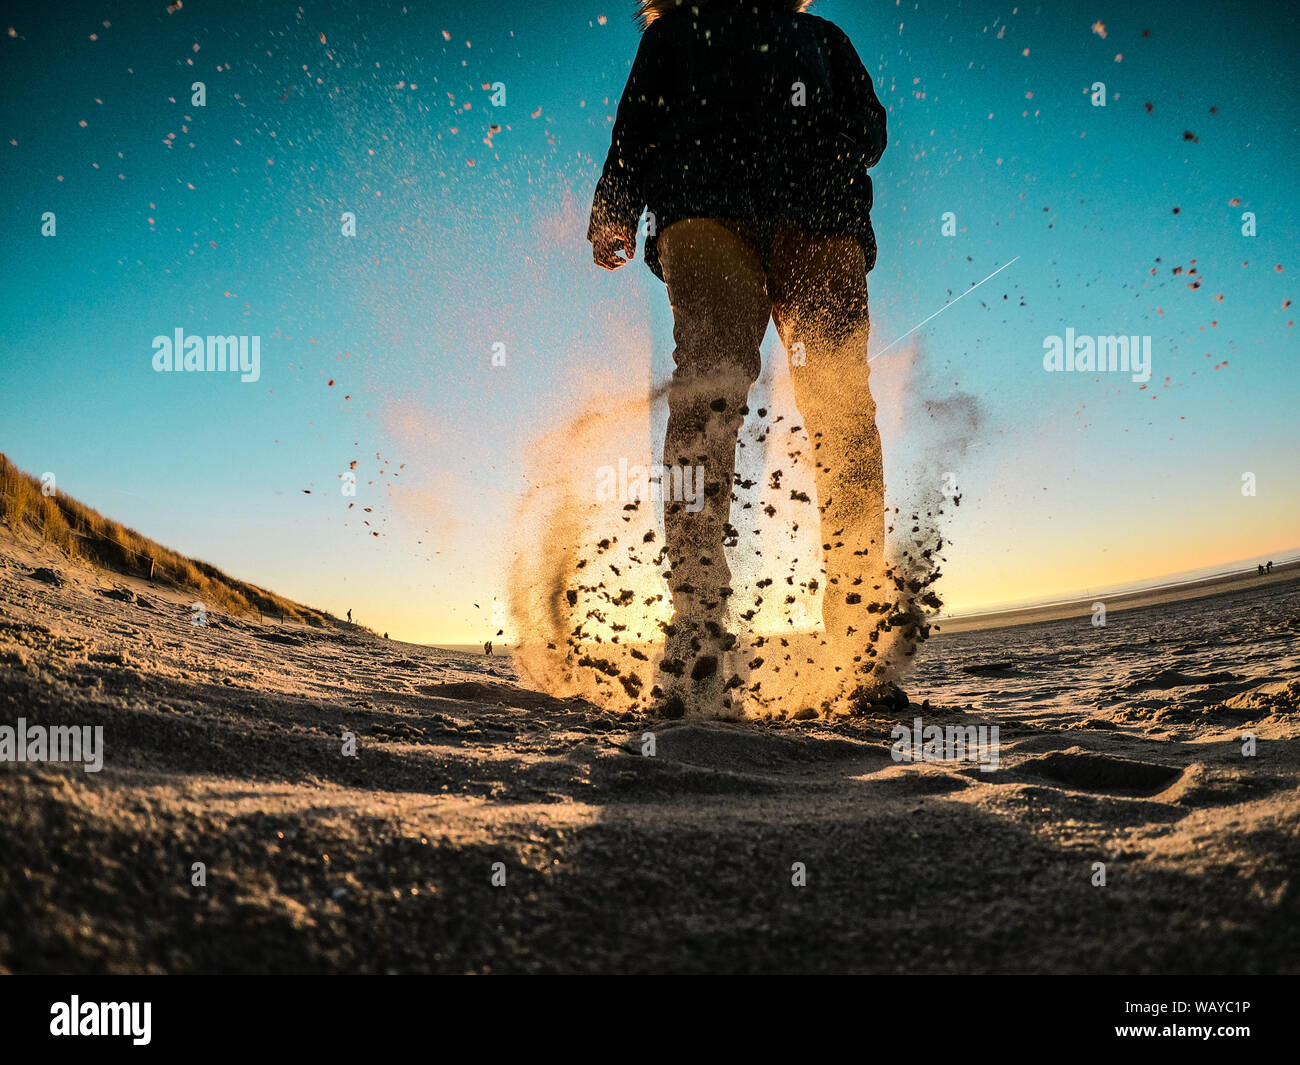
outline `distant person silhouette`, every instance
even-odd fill
[[[352,610],[349,608],[347,612],[347,621],[352,624]]]
[[[1257,564],[1257,575],[1265,575],[1265,567],[1261,564]]]
[[[1271,560],[1266,563],[1266,572],[1270,574],[1273,567],[1273,563]]]
[[[812,443],[827,575],[822,610],[831,653],[865,683],[873,668],[865,650],[870,596],[851,589],[879,585],[883,576],[884,511],[880,437],[868,377],[868,274],[876,260],[870,169],[886,147],[886,117],[868,73],[845,32],[806,10],[812,0],[641,0],[638,13],[645,31],[613,124],[611,145],[594,198],[588,234],[596,264],[613,271],[635,257],[641,211],[648,206],[645,262],[666,287],[674,319],[675,348],[663,466],[702,469],[704,507],[664,498],[665,546],[673,611],[656,689],[666,715],[727,709],[721,657],[736,641],[725,629],[731,574],[725,557],[739,434],[750,388],[761,373],[760,345],[771,317],[790,357],[794,397]]]
[[[493,654],[493,646],[491,641],[487,641],[484,645],[484,651],[485,655],[492,656]]]

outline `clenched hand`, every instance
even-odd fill
[[[592,237],[593,257],[595,263],[607,270],[616,270],[636,257],[636,231],[610,227],[597,228]],[[616,252],[623,251],[626,257],[620,257]]]

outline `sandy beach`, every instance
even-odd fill
[[[0,531],[0,725],[103,725],[103,769],[33,762],[1,764],[0,968],[9,972],[1295,972],[1300,966],[1300,582],[1289,572],[1211,597],[1118,611],[1101,630],[1083,618],[940,636],[923,646],[907,690],[914,704],[894,715],[739,724],[617,715],[520,688],[509,661],[387,641],[355,628],[317,628],[211,615],[195,627],[186,594],[86,566]],[[999,726],[1000,752],[995,772],[966,761],[897,762],[891,754],[891,729],[921,717],[928,724]],[[344,755],[344,733],[355,735],[356,757]]]

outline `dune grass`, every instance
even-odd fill
[[[18,469],[0,452],[0,516],[15,536],[39,540],[100,568],[147,579],[195,593],[199,600],[232,616],[269,616],[316,626],[337,624],[339,620],[328,613],[298,604],[266,590],[231,577],[210,564],[187,558],[108,518],[61,492],[45,493],[41,480]]]

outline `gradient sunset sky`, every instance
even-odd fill
[[[451,3],[281,4],[138,2],[19,5],[0,39],[0,130],[7,281],[0,295],[0,448],[19,466],[150,537],[241,577],[412,641],[471,642],[490,635],[492,604],[502,598],[532,443],[600,389],[642,391],[671,371],[671,322],[663,286],[639,263],[611,275],[594,268],[584,238],[587,209],[638,38],[630,0]],[[874,173],[879,262],[870,279],[875,352],[1013,259],[1011,266],[874,361],[891,494],[952,471],[963,500],[948,516],[944,598],[953,611],[1094,592],[1192,570],[1291,556],[1300,545],[1300,429],[1294,283],[1300,234],[1298,22],[1263,3],[1030,4],[822,2],[813,7],[851,36],[889,113],[890,146]],[[261,379],[153,372],[151,340],[181,327],[190,333],[261,335]],[[1145,388],[1121,374],[1046,374],[1042,342],[1065,332],[1151,336],[1154,367]],[[339,477],[356,461],[358,496],[342,496]],[[340,234],[342,212],[357,214],[357,237]],[[206,107],[191,105],[192,82],[206,83]],[[506,106],[492,107],[490,85],[506,84]],[[57,236],[41,235],[43,213],[55,212]],[[956,214],[957,235],[941,236],[943,213]],[[1093,83],[1105,83],[1106,107],[1091,105]],[[1243,212],[1255,213],[1257,236],[1242,235]],[[771,329],[764,358],[784,357]],[[1242,495],[1242,474],[1255,474],[1256,495]]]

